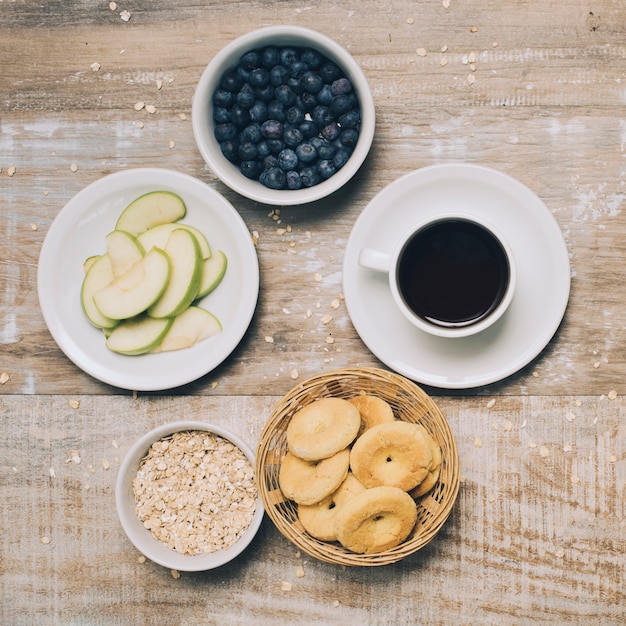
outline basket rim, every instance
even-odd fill
[[[396,562],[420,550],[435,537],[447,520],[455,504],[460,486],[459,456],[453,434],[445,417],[433,399],[416,383],[395,372],[376,367],[354,367],[336,369],[315,375],[297,384],[280,399],[266,421],[258,443],[255,465],[258,489],[266,512],[280,533],[302,551],[319,560],[334,564],[353,566],[378,566]],[[295,411],[316,399],[332,396],[332,392],[349,393],[345,397],[364,393],[363,387],[368,387],[372,396],[376,387],[383,396],[396,398],[391,402],[412,401],[396,406],[394,413],[401,409],[402,413],[396,418],[423,424],[442,448],[442,466],[438,483],[428,494],[416,500],[422,517],[407,540],[394,548],[372,554],[360,554],[348,550],[336,542],[328,542],[316,539],[307,533],[296,518],[294,503],[285,500],[278,486],[277,477],[280,462],[286,451],[285,428]]]

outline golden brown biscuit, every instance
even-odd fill
[[[361,426],[358,434],[360,434],[369,428],[380,423],[395,421],[395,418],[392,407],[383,399],[375,396],[367,395],[361,395],[347,400],[358,409],[361,416]]]
[[[279,472],[279,485],[284,496],[300,504],[310,505],[318,502],[335,491],[346,478],[349,466],[349,450],[345,449],[330,457],[319,461],[308,461],[300,458],[289,451],[282,462]]]
[[[346,478],[336,491],[319,502],[312,505],[298,505],[298,517],[306,531],[315,538],[325,541],[336,541],[334,522],[337,512],[346,501],[365,490],[365,488],[352,473],[348,472]]]
[[[286,432],[287,445],[291,452],[302,459],[312,461],[327,458],[346,448],[356,438],[361,422],[359,410],[346,400],[339,398],[323,398],[305,406],[294,414],[289,423]]]
[[[442,460],[442,454],[439,446],[425,428],[420,425],[430,446],[433,455],[433,459],[429,468],[428,474],[425,479],[412,490],[408,493],[414,498],[417,498],[423,496],[433,488],[437,482],[439,478]]]
[[[398,545],[409,536],[417,520],[417,508],[414,500],[404,491],[396,487],[381,486],[368,489],[350,499],[339,510],[335,518],[335,531],[338,541],[345,547],[355,552],[369,554],[390,549]]]
[[[368,488],[385,485],[397,487],[408,492],[419,484],[427,477],[433,458],[431,448],[422,429],[415,424],[397,420],[393,422],[379,424],[367,430],[355,441],[350,454],[350,468],[363,485]]]

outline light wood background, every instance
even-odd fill
[[[107,1],[0,1],[0,305],[0,455],[0,622],[4,624],[535,624],[623,624],[626,620],[626,402],[626,323],[624,285],[626,254],[626,4],[621,0],[450,0],[447,9],[442,0],[280,1],[119,1],[113,10]],[[432,163],[477,162],[513,175],[542,197],[563,231],[571,258],[572,288],[568,309],[560,329],[541,355],[517,374],[487,387],[460,392],[429,389],[448,418],[458,444],[463,478],[457,505],[440,535],[419,553],[395,565],[371,569],[334,567],[300,555],[266,520],[251,548],[232,564],[211,572],[173,577],[169,571],[139,558],[119,525],[113,504],[116,469],[131,443],[152,426],[177,418],[206,419],[231,428],[254,446],[273,405],[300,379],[341,366],[380,365],[357,335],[342,304],[329,327],[319,321],[342,291],[342,254],[355,219],[377,192],[404,173]],[[237,207],[250,230],[259,232],[260,302],[248,334],[229,359],[203,379],[171,392],[133,395],[100,383],[76,368],[57,347],[46,329],[37,301],[36,274],[40,246],[55,215],[75,193],[101,176],[141,165],[181,170],[208,183]],[[260,25],[292,23],[318,29],[353,53],[371,83],[377,111],[376,139],[365,166],[340,194],[309,206],[282,209],[278,222],[269,208],[241,198],[212,176],[195,146],[190,121],[194,87],[208,61],[225,43]],[[156,106],[155,114],[133,109],[138,100]],[[67,462],[72,450],[80,450],[81,463]],[[276,232],[290,224],[291,234]]]

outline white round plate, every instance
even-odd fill
[[[358,334],[374,355],[393,370],[419,383],[441,388],[460,389],[476,387],[498,381],[518,371],[539,354],[554,335],[565,313],[570,292],[570,268],[568,252],[558,224],[546,206],[531,190],[510,176],[486,167],[466,164],[428,166],[405,175],[382,190],[365,208],[355,223],[347,244],[343,268],[345,301],[351,319]],[[461,211],[480,216],[494,224],[510,244],[515,255],[518,272],[516,292],[508,310],[498,322],[484,332],[465,338],[439,338],[420,331],[404,318],[392,299],[387,276],[358,266],[358,255],[364,246],[390,253],[398,241],[412,225],[428,216],[451,211]]]
[[[153,391],[174,388],[198,379],[215,368],[231,354],[246,332],[255,310],[259,291],[259,271],[258,260],[251,236],[243,220],[231,204],[206,184],[188,175],[164,169],[140,168],[109,175],[89,185],[70,200],[53,221],[42,246],[38,268],[38,290],[41,309],[50,333],[66,356],[87,373],[105,383],[128,390]],[[114,229],[118,216],[131,201],[144,193],[157,190],[167,190],[180,194],[187,206],[187,215],[180,221],[197,227],[205,234],[212,249],[224,251],[228,259],[228,267],[222,283],[214,291],[201,301],[200,305],[218,317],[223,327],[222,332],[187,349],[167,353],[126,356],[114,353],[106,348],[104,334],[88,322],[81,308],[80,293],[84,273],[82,264],[87,257],[106,252],[105,236]]]

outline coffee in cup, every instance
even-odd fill
[[[494,227],[481,218],[460,213],[449,213],[434,216],[414,226],[399,243],[393,253],[389,254],[370,248],[361,249],[359,264],[363,267],[388,273],[390,286],[394,300],[407,319],[420,329],[439,336],[460,337],[480,332],[498,320],[509,305],[515,288],[516,272],[513,253],[509,245]]]

